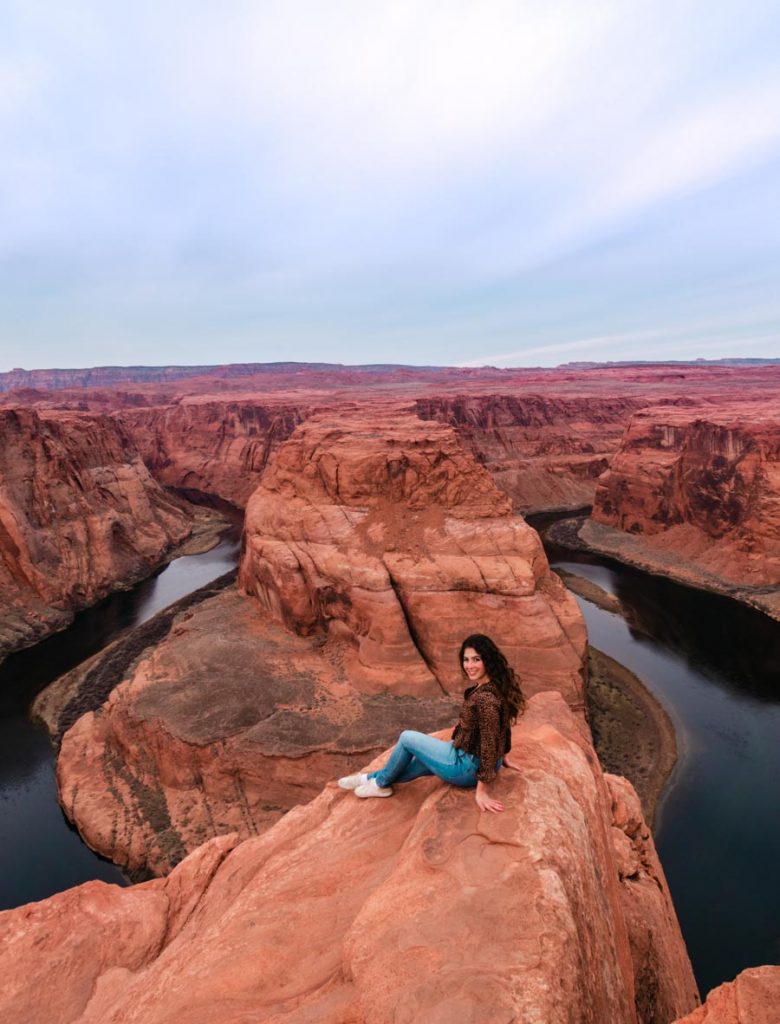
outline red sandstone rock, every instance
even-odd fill
[[[133,871],[164,872],[207,837],[229,831],[255,835],[296,804],[312,797],[326,780],[348,772],[389,744],[403,728],[428,729],[455,722],[457,703],[448,698],[464,689],[457,654],[462,637],[477,629],[491,633],[519,668],[526,693],[557,686],[575,708],[582,708],[585,632],[577,605],[549,569],[536,533],[510,511],[509,503],[448,428],[397,411],[368,428],[363,409],[334,421],[323,413],[309,419],[275,454],[249,507],[242,582],[264,605],[228,592],[180,615],[169,637],[140,662],[100,711],[84,716],[63,738],[58,765],[61,803],[91,847]]]
[[[6,1024],[43,1021],[64,1023],[81,1019],[85,1010],[111,982],[120,983],[154,960],[187,923],[228,852],[235,846],[236,837],[225,836],[204,846],[166,880],[129,889],[94,881],[0,915],[0,1019]]]
[[[657,897],[670,928],[657,936],[659,962],[671,966],[657,1005],[648,1001],[656,978],[635,974],[632,930],[625,917],[626,881],[652,889],[653,877],[644,865],[622,880],[613,850],[614,819],[635,835],[628,838],[638,860],[652,860],[652,846],[641,818],[634,823],[635,798],[620,785],[620,800],[611,797],[583,724],[555,693],[536,695],[514,733],[513,750],[519,771],[502,770],[495,789],[508,808],[501,815],[480,814],[472,794],[426,778],[399,789],[391,800],[361,802],[332,785],[311,803],[295,809],[263,836],[245,841],[225,857],[225,839],[201,847],[168,878],[108,895],[98,882],[0,916],[0,988],[8,1021],[37,1024],[172,1024],[178,1022],[321,1024],[475,1021],[539,1021],[545,1024],[646,1024],[686,1013],[696,1005],[695,989],[664,888]],[[175,913],[165,912],[173,888]],[[611,810],[626,798],[627,813]]]
[[[151,572],[172,545],[188,536],[191,526],[189,516],[153,480],[126,433],[110,416],[4,409],[0,411],[0,592],[4,604],[0,626],[0,655],[29,644],[70,621],[75,611]]]
[[[719,986],[710,992],[704,1005],[677,1021],[676,1024],[776,1024],[780,1018],[780,966],[763,966],[744,970],[734,981]]]
[[[583,706],[582,666],[585,648],[584,626],[575,602],[549,568],[537,534],[512,512],[510,503],[446,425],[422,421],[400,408],[372,408],[370,420],[364,410],[313,415],[277,450],[248,505],[239,586],[258,599],[264,610],[298,633],[340,639],[351,647],[350,677],[379,691],[392,679],[397,692],[430,695],[440,689],[452,694],[463,687],[456,654],[462,638],[472,631],[491,634],[517,668],[527,693],[558,688],[573,706]]]
[[[457,721],[457,705],[433,686],[427,699],[397,696],[404,683],[401,671],[382,694],[361,691],[339,661],[338,649],[322,650],[319,639],[298,637],[258,615],[255,602],[230,589],[177,616],[169,637],[148,653],[98,712],[83,715],[64,736],[57,765],[61,804],[91,847],[133,872],[166,873],[188,852],[215,835],[235,831],[246,837],[260,833],[293,807],[314,797],[328,780],[356,770],[387,747],[405,727],[428,731]]]
[[[234,400],[207,398],[185,399],[176,405],[123,412],[119,418],[133,438],[148,467],[157,479],[165,484],[201,496],[216,497],[242,508],[257,486],[270,454],[279,443],[287,438],[306,413],[306,407],[274,402],[257,398]]]
[[[762,404],[745,402],[728,406],[675,409],[656,407],[637,412],[608,472],[600,480],[592,517],[595,526],[582,536],[601,547],[612,541],[651,565],[655,560],[672,574],[721,589],[774,590],[778,614],[780,609],[777,587],[780,582],[780,410]],[[633,535],[634,542],[621,541],[617,531]],[[613,527],[611,534],[598,526]]]
[[[515,508],[522,511],[574,508],[592,504],[598,476],[607,468],[632,414],[645,403],[646,399],[609,396],[574,398],[522,393],[512,396],[499,394],[418,400],[416,406],[419,416],[453,425],[464,445],[473,451],[479,463],[489,470],[498,486],[509,495]]]
[[[154,472],[166,483],[179,487],[187,475],[192,488],[243,505],[268,452],[312,406],[341,408],[346,403],[368,403],[392,397],[412,402],[419,415],[451,424],[519,510],[530,511],[553,507],[574,507],[592,502],[597,476],[617,448],[622,430],[633,410],[660,402],[672,405],[718,405],[749,397],[769,407],[780,386],[780,366],[623,366],[579,368],[497,370],[490,368],[341,367],[322,364],[253,364],[220,367],[98,368],[92,370],[20,371],[0,376],[0,404],[9,404],[2,388],[16,386],[15,403],[84,410],[128,411],[126,421]]]
[[[614,860],[620,881],[621,906],[628,931],[636,988],[636,1005],[640,1021],[667,1022],[673,1019],[678,1007],[696,1002],[696,989],[688,970],[680,970],[679,965],[688,963],[687,953],[679,928],[668,887],[648,826],[644,820],[638,794],[624,777],[605,775],[607,786],[612,798],[612,836]]]

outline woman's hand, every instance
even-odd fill
[[[504,810],[504,805],[499,801],[491,797],[488,793],[485,784],[478,780],[476,788],[476,794],[475,799],[481,811],[499,812]]]

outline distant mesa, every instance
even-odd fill
[[[338,377],[359,376],[367,383],[373,377],[396,379],[425,376],[443,379],[457,376],[463,379],[488,376],[498,380],[524,369],[550,375],[563,370],[577,370],[682,367],[754,367],[779,365],[780,359],[746,358],[699,359],[684,361],[573,361],[554,367],[496,367],[488,365],[477,367],[441,366],[384,363],[372,364],[349,364],[287,361],[201,365],[129,366],[106,366],[83,368],[53,368],[29,370],[19,367],[0,373],[0,393],[23,388],[49,390],[90,387],[103,387],[115,384],[166,382],[206,377],[218,380],[270,375],[319,375],[331,373]]]

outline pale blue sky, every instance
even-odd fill
[[[780,7],[769,2],[518,0],[354,0],[213,3],[7,0],[0,10],[0,368],[297,360],[439,364],[552,365],[574,359],[646,359],[780,355]]]

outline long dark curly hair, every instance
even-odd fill
[[[464,653],[467,648],[472,648],[481,656],[488,678],[496,686],[506,703],[509,713],[510,721],[513,722],[524,712],[526,703],[518,678],[504,655],[491,638],[481,634],[473,634],[464,639],[460,647],[459,662],[464,675],[463,663]]]

